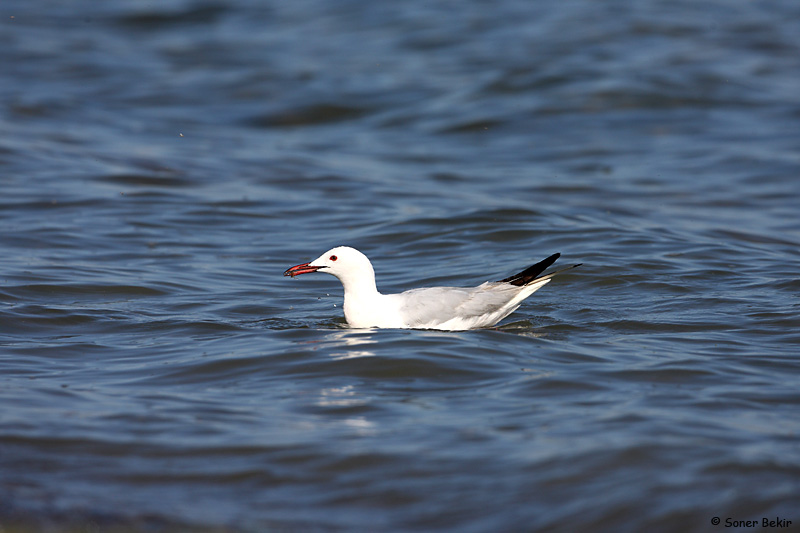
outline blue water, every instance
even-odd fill
[[[759,530],[800,528],[800,56],[800,4],[788,1],[637,2],[483,3],[264,1],[69,2],[5,0],[0,8],[0,364],[0,530],[251,531],[715,531],[729,520],[758,520]],[[496,328],[464,332],[348,329],[342,317],[340,284],[328,275],[283,278],[282,271],[339,244],[356,246],[372,258],[382,291],[499,280],[555,252],[581,267],[553,280]],[[763,517],[793,521],[785,527],[761,527]]]

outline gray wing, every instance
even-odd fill
[[[487,282],[479,286],[469,288],[447,287],[438,287],[415,289],[394,296],[401,298],[400,311],[406,323],[411,326],[420,325],[432,325],[444,322],[456,317],[465,318],[487,315],[497,311],[507,304],[520,292],[520,288],[507,283]]]

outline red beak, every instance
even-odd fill
[[[289,276],[294,277],[298,275],[316,272],[322,267],[315,266],[311,266],[310,263],[304,263],[292,267],[288,269],[284,272],[284,276]]]

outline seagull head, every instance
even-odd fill
[[[346,285],[351,281],[356,282],[361,279],[374,279],[374,271],[368,258],[361,252],[351,247],[341,246],[329,250],[313,261],[294,266],[284,271],[284,276],[294,277],[298,275],[315,272],[323,272],[336,276]]]

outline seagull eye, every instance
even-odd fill
[[[335,262],[336,260],[337,262],[338,257],[335,255],[331,255],[329,258],[330,260]]]

